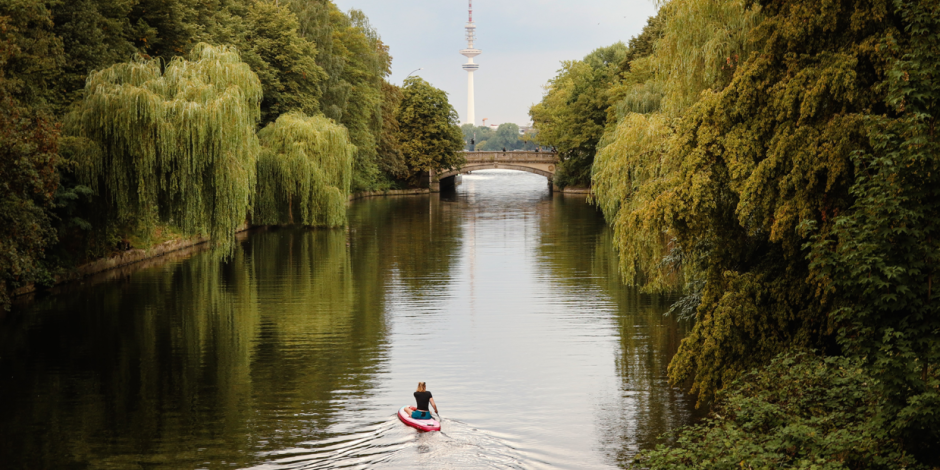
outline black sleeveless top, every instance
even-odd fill
[[[417,403],[416,409],[423,411],[428,411],[429,402],[432,397],[431,391],[417,392],[417,391],[413,393]]]

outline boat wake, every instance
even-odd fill
[[[420,432],[401,423],[395,415],[391,415],[388,420],[370,425],[355,432],[341,432],[335,437],[303,442],[292,448],[280,450],[259,455],[265,462],[251,468],[255,470],[365,468],[415,468],[419,469],[472,468],[521,469],[524,459],[505,439],[474,428],[457,420],[443,419],[441,432]]]

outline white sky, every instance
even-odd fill
[[[656,12],[655,0],[474,0],[473,5],[477,36],[475,47],[484,52],[474,60],[481,66],[474,74],[477,126],[487,117],[487,124],[513,122],[522,125],[529,123],[528,110],[531,105],[541,100],[544,84],[557,74],[561,61],[580,59],[595,49],[621,41],[625,42],[642,31],[647,19]],[[460,114],[461,124],[467,119],[467,73],[460,66],[467,61],[458,51],[466,47],[465,32],[468,0],[333,0],[344,11],[355,8],[364,12],[390,49],[393,59],[393,73],[389,80],[399,85],[412,70],[423,68],[418,75],[449,94],[451,103]]]

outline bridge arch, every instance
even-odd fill
[[[458,174],[476,170],[495,169],[507,169],[527,172],[546,177],[550,188],[552,188],[554,175],[558,161],[557,153],[549,152],[515,152],[464,152],[465,164],[460,167],[437,173],[431,171],[428,175],[428,186],[432,192],[438,192],[442,181],[454,177]]]

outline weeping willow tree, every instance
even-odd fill
[[[159,60],[147,60],[141,57],[92,73],[87,80],[84,99],[79,102],[67,120],[67,132],[85,143],[78,151],[82,162],[79,176],[97,191],[108,222],[126,237],[133,233],[151,234],[157,224],[169,224],[189,234],[207,234],[225,251],[232,248],[237,227],[244,223],[250,207],[255,185],[256,158],[260,149],[254,128],[260,116],[261,83],[232,47],[198,44],[190,54],[190,60],[175,58],[163,69]]]
[[[699,100],[705,90],[720,90],[727,85],[737,65],[755,47],[747,34],[761,18],[760,7],[747,8],[744,0],[675,0],[664,4],[657,17],[651,19],[638,41],[632,41],[622,80],[611,92],[614,98],[610,112],[611,121],[600,141],[591,177],[596,201],[615,230],[615,243],[620,252],[621,273],[626,284],[641,286],[647,291],[687,289],[694,298],[699,282],[688,256],[677,242],[675,231],[667,222],[677,211],[670,198],[680,181],[676,175],[683,163],[669,155],[684,113]],[[653,43],[641,51],[633,51],[635,42]]]
[[[719,90],[728,85],[739,64],[748,58],[758,45],[751,33],[753,28],[759,24],[763,16],[759,3],[746,0],[673,0],[668,2],[662,1],[663,6],[660,15],[666,19],[662,24],[662,36],[655,44],[654,53],[639,60],[647,62],[642,67],[654,73],[654,80],[663,87],[663,110],[674,115],[680,114],[699,101],[702,91],[709,89]]]
[[[350,191],[353,163],[356,147],[351,144],[346,129],[323,116],[309,117],[301,113],[289,113],[279,117],[277,121],[265,127],[259,134],[262,150],[258,160],[258,176],[257,199],[254,212],[253,223],[265,225],[300,223],[304,225],[333,227],[346,224],[346,204]]]

